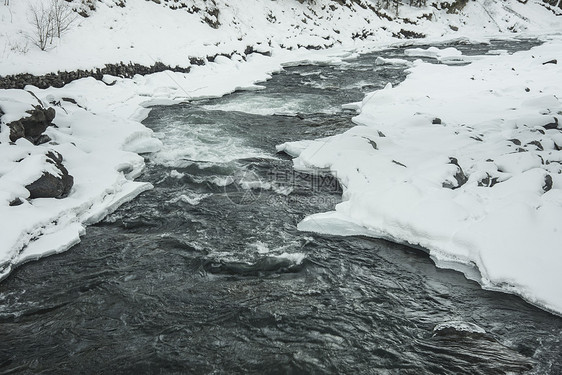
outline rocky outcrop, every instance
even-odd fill
[[[47,135],[43,134],[47,128],[52,125],[52,121],[55,117],[55,110],[51,107],[46,109],[39,105],[35,105],[33,110],[26,111],[30,116],[12,122],[7,124],[10,129],[10,139],[13,143],[18,139],[25,138],[36,145],[48,142],[50,139]]]
[[[400,39],[419,39],[424,38],[427,36],[425,34],[416,32],[409,30],[402,29],[397,33],[393,33],[393,37]]]
[[[69,175],[67,168],[62,164],[63,160],[62,155],[54,151],[46,152],[47,162],[53,164],[59,172],[57,175],[48,172],[44,172],[40,178],[32,183],[26,186],[26,188],[30,193],[29,199],[40,198],[64,198],[69,194],[74,182],[73,176]]]

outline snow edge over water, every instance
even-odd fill
[[[560,64],[548,63],[554,60],[562,61],[562,38],[556,36],[544,44],[529,51],[508,55],[483,57],[466,66],[451,66],[415,62],[403,84],[368,94],[362,102],[354,105],[361,113],[353,121],[359,125],[340,135],[314,141],[297,142],[280,145],[278,149],[294,156],[294,168],[301,171],[328,169],[339,179],[344,189],[343,200],[333,211],[309,216],[298,224],[299,230],[336,235],[362,235],[390,240],[427,250],[438,267],[454,269],[477,281],[486,289],[516,294],[532,304],[562,316],[561,274],[562,210],[561,145],[562,106],[559,89],[562,85],[562,70]]]

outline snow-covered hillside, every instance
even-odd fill
[[[281,47],[295,49],[301,47],[315,48],[343,44],[352,45],[364,38],[379,43],[390,41],[393,36],[403,38],[411,34],[424,35],[431,37],[477,35],[481,37],[525,31],[535,33],[549,29],[559,22],[546,8],[533,2],[522,4],[517,1],[470,1],[461,10],[449,13],[449,3],[436,1],[422,8],[401,6],[397,17],[393,9],[373,11],[375,1],[299,1],[245,0],[237,1],[217,0],[213,1],[187,0],[176,2],[132,1],[88,1],[89,6],[80,5],[80,1],[75,0],[70,4],[89,17],[78,16],[67,32],[47,46],[47,52],[39,50],[29,39],[36,33],[30,22],[29,4],[39,1],[48,4],[50,0],[11,1],[7,6],[0,6],[0,76],[25,72],[39,74],[67,70],[101,68],[107,63],[130,62],[151,65],[158,61],[171,66],[189,66],[189,57],[205,57],[220,54],[244,53],[249,46],[255,46],[258,51]]]
[[[535,36],[560,34],[560,17],[554,16],[557,8],[533,1],[471,1],[467,3],[429,3],[425,6],[383,10],[373,1],[221,0],[139,1],[74,1],[69,3],[79,14],[68,30],[41,50],[32,41],[35,31],[29,20],[29,2],[13,0],[0,7],[0,78],[29,72],[36,75],[80,69],[86,71],[122,62],[151,66],[157,63],[191,69],[189,73],[167,71],[130,79],[114,76],[79,79],[61,88],[40,89],[29,85],[23,90],[0,90],[0,237],[0,277],[6,276],[16,264],[67,249],[78,242],[86,224],[92,223],[151,186],[134,180],[145,165],[139,153],[156,151],[161,145],[140,122],[146,115],[149,104],[171,104],[199,97],[220,96],[264,80],[287,63],[299,61],[336,62],[360,52],[389,46],[409,37],[426,37],[423,42],[457,39],[480,40],[517,35]],[[453,235],[468,218],[476,220],[495,206],[493,193],[510,182],[503,182],[481,194],[476,187],[489,171],[490,179],[523,176],[522,189],[530,188],[532,202],[548,207],[548,218],[557,214],[560,202],[555,156],[544,156],[530,146],[536,140],[547,153],[559,144],[554,132],[540,136],[531,131],[542,124],[534,112],[558,118],[559,64],[541,65],[549,48],[560,48],[560,43],[551,42],[541,49],[512,60],[505,56],[475,62],[472,67],[431,67],[418,63],[412,68],[412,78],[402,86],[371,95],[358,107],[363,112],[356,122],[366,125],[329,141],[350,163],[340,171],[336,160],[307,157],[315,142],[297,160],[308,167],[330,166],[347,187],[344,204],[337,211],[338,218],[361,226],[367,233],[427,247],[439,261],[448,259],[444,249],[449,245],[455,260],[476,263],[490,286],[507,285],[503,290],[516,291],[529,300],[560,312],[562,305],[559,300],[550,301],[552,289],[539,282],[522,291],[509,274],[494,274],[480,249],[494,232],[481,230],[457,237]],[[409,200],[435,190],[442,213],[426,223],[419,211],[414,221],[392,210],[403,223],[385,225],[378,203],[381,196],[355,198],[366,185],[355,185],[356,178],[370,180],[376,190],[393,185],[373,177],[381,171],[361,168],[362,161],[345,155],[349,148],[354,152],[363,152],[362,137],[376,139],[379,130],[388,137],[375,140],[381,151],[368,149],[369,158],[386,157],[408,166],[408,157],[431,173],[427,181],[409,184],[404,189],[422,189],[415,194],[404,194]],[[470,158],[472,152],[485,154],[496,162],[512,149],[503,140],[518,137],[526,151],[519,160],[505,162],[517,171],[502,170],[499,176],[484,160]],[[453,77],[471,75],[480,86],[455,86],[451,77],[445,86],[434,85],[427,76]],[[411,144],[413,135],[402,134],[408,126],[427,133],[428,143],[416,153],[400,143]],[[467,185],[454,190],[433,185],[447,181],[454,187],[457,165],[448,158],[452,156],[468,175]],[[510,243],[528,238],[523,230],[538,230],[526,214]],[[506,64],[521,70],[517,88],[505,87]],[[562,229],[550,224],[537,232],[537,242],[548,244],[559,238],[543,231]],[[478,203],[465,202],[478,212],[452,209],[449,200],[474,198]],[[528,116],[530,129],[519,135],[515,129],[515,115]],[[41,187],[55,188],[58,199],[45,197],[41,190],[31,193],[32,185],[41,179]],[[395,164],[385,176],[389,181],[404,180],[402,166]],[[463,101],[464,91],[475,104],[468,113],[450,100]],[[456,135],[470,132],[493,141],[479,144]],[[33,135],[25,117],[37,119],[33,127],[47,126],[45,131]],[[430,126],[417,120],[440,117],[443,127]],[[334,213],[303,221],[300,228],[319,230],[307,224],[321,217],[335,218]],[[478,97],[486,91],[488,107],[478,107]],[[547,175],[551,176],[548,192],[536,184],[539,180],[546,183]],[[516,107],[508,119],[495,111]],[[549,167],[539,166],[535,154],[551,162]],[[286,150],[300,153],[304,145],[287,145]],[[507,96],[524,84],[524,95]],[[503,95],[502,107],[492,106],[497,95]],[[421,221],[433,227],[418,230],[413,227]],[[557,260],[555,252],[550,251],[539,256]],[[412,116],[396,117],[406,107],[411,112]],[[482,240],[472,241],[471,233],[482,233]],[[540,52],[541,59],[524,62]],[[456,246],[452,238],[471,246]],[[432,85],[430,99],[422,99]],[[461,144],[468,154],[455,151]],[[392,105],[397,101],[406,102],[404,107]],[[508,211],[501,211],[500,219],[510,215]],[[358,201],[361,209],[348,208]],[[448,105],[446,112],[433,108]],[[502,75],[485,73],[487,68]],[[498,60],[507,62],[498,69]],[[482,116],[475,121],[472,112]],[[47,5],[51,0],[36,0]],[[556,283],[558,278],[544,278]],[[432,150],[443,146],[441,153]]]

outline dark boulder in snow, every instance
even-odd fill
[[[48,172],[44,172],[40,178],[32,183],[26,186],[26,188],[30,193],[30,199],[39,198],[63,198],[68,196],[73,185],[74,180],[62,163],[63,159],[62,155],[57,152],[49,151],[46,155],[48,164],[49,163],[53,164],[59,172],[58,175],[54,175]]]
[[[544,147],[543,146],[539,141],[535,140],[530,142],[525,145],[526,146],[532,145],[535,146],[536,150],[540,151],[544,151]]]
[[[548,61],[543,63],[543,65],[550,64],[557,64],[557,60],[555,59],[551,60]]]
[[[18,197],[19,198],[16,198],[9,203],[9,206],[13,207],[14,206],[18,206],[22,204],[23,204],[23,200],[22,199]]]
[[[7,124],[10,129],[10,140],[13,142],[20,138],[25,138],[34,144],[38,144],[47,142],[51,139],[43,136],[43,132],[50,126],[52,125],[52,121],[55,117],[55,112],[54,108],[50,107],[46,109],[39,105],[38,105],[33,107],[35,108],[26,112],[31,115]]]
[[[460,166],[457,159],[453,157],[449,157],[450,163],[448,163],[454,165],[458,168],[456,172],[453,176],[455,180],[455,182],[447,181],[443,182],[442,186],[445,188],[453,189],[457,189],[463,185],[468,181],[468,177],[464,174],[464,172]]]
[[[547,174],[545,176],[544,184],[542,187],[543,191],[546,192],[547,192],[552,189],[553,182],[552,177],[551,175]]]
[[[554,117],[554,122],[544,125],[544,128],[548,130],[553,129],[557,129],[559,124],[559,121],[557,117]]]
[[[478,181],[478,186],[483,187],[492,187],[499,182],[499,181],[498,177],[492,177],[490,174],[486,173],[486,177]]]
[[[190,64],[192,65],[196,65],[201,66],[205,65],[205,60],[201,58],[197,57],[189,57]]]

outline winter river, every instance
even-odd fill
[[[145,122],[166,145],[160,153],[146,156],[147,168],[139,180],[152,182],[155,187],[88,230],[81,243],[66,253],[21,266],[0,284],[0,373],[87,373],[108,374],[135,373],[292,374],[321,373],[372,374],[445,374],[562,373],[562,319],[529,305],[518,297],[484,290],[455,271],[437,269],[425,253],[381,240],[325,236],[296,231],[296,224],[308,214],[331,210],[342,194],[336,180],[324,175],[312,176],[293,173],[290,157],[275,152],[275,145],[292,140],[311,139],[341,132],[350,127],[353,113],[340,110],[342,104],[361,100],[365,93],[384,87],[388,81],[397,84],[405,77],[404,66],[376,65],[376,57],[409,59],[401,48],[366,55],[339,65],[289,67],[264,84],[264,90],[239,92],[217,99],[208,99],[167,107],[155,107]],[[532,42],[496,42],[491,45],[455,46],[466,54],[484,53],[491,49],[527,49]]]

